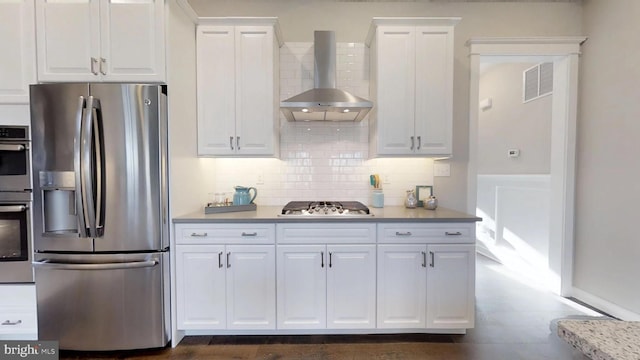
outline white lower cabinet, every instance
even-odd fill
[[[303,334],[305,330],[330,333],[387,333],[396,329],[401,332],[461,332],[474,326],[475,308],[475,223],[353,223],[293,222],[289,223],[203,224],[205,223],[176,224],[175,268],[176,280],[175,285],[177,330],[223,333]]]
[[[427,280],[427,328],[445,329],[460,328],[474,328],[475,312],[475,245],[469,244],[434,244],[427,246],[429,261]]]
[[[378,284],[377,293],[378,302],[377,315],[377,327],[386,329],[395,328],[426,328],[426,290],[427,286],[426,251],[426,245],[407,244],[401,245],[387,245],[378,245],[378,269],[377,280]]]
[[[179,330],[206,329],[275,329],[275,245],[176,245],[176,272],[177,322]]]
[[[468,244],[380,244],[378,248],[378,272],[377,276],[378,286],[377,296],[378,300],[377,319],[377,328],[438,329],[464,329],[473,327],[475,315],[474,305],[475,289],[475,246]]]
[[[0,285],[0,340],[37,340],[38,338],[36,295],[35,285],[31,284],[18,284],[14,285]]]
[[[277,262],[278,329],[363,329],[375,327],[375,244],[358,244],[356,245],[278,245]]]

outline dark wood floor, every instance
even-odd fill
[[[476,328],[468,330],[467,335],[435,335],[423,334],[346,336],[342,335],[322,336],[318,335],[298,336],[188,336],[175,348],[103,353],[61,352],[60,359],[129,359],[133,360],[156,359],[257,359],[272,360],[295,359],[326,360],[330,359],[431,360],[485,360],[561,360],[566,359],[589,360],[560,340],[551,329],[555,319],[567,317],[584,316],[585,313],[559,297],[531,286],[530,282],[524,281],[503,267],[479,255],[477,270],[476,297],[477,301]]]

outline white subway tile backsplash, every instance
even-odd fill
[[[327,122],[289,123],[280,115],[280,158],[214,158],[215,178],[211,182],[211,192],[225,192],[231,194],[235,185],[254,186],[258,189],[257,204],[280,206],[295,200],[355,200],[370,205],[371,188],[368,175],[378,173],[390,183],[382,183],[386,205],[403,205],[406,190],[414,189],[416,185],[433,185],[433,161],[429,159],[386,158],[369,160],[368,127],[367,120],[357,123],[331,123]],[[286,43],[280,50],[280,99],[284,100],[312,88],[314,75],[313,43]],[[363,98],[369,98],[369,74],[368,49],[361,43],[337,43],[337,86]],[[263,179],[263,183],[257,185],[258,175]]]

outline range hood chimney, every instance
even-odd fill
[[[314,88],[285,100],[280,103],[281,110],[288,121],[361,121],[373,106],[372,102],[336,88],[336,50],[335,33],[331,31],[314,31]]]

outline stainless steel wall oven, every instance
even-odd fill
[[[0,191],[31,191],[31,172],[29,130],[27,126],[0,126]]]
[[[31,236],[30,237],[31,225],[31,192],[0,192],[0,283],[24,283],[33,282]]]
[[[31,219],[32,197],[29,128],[25,126],[0,126],[0,283],[24,283],[33,282],[31,235]]]

